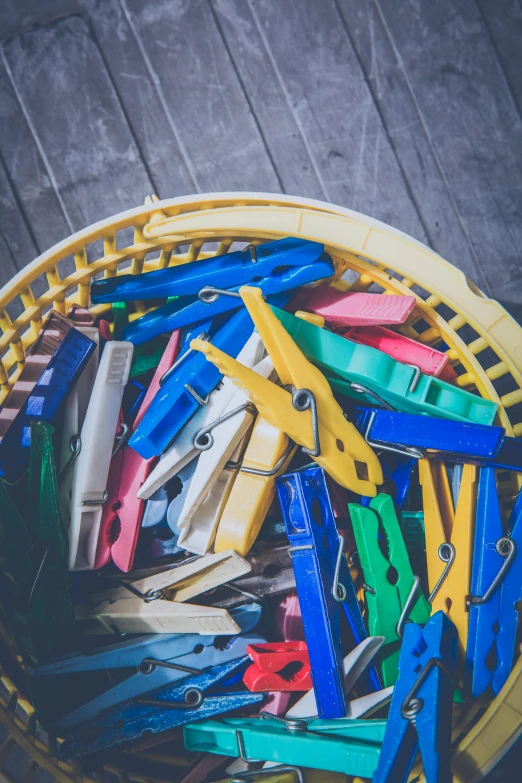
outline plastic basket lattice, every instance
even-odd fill
[[[146,271],[227,252],[233,243],[256,243],[292,235],[324,244],[344,276],[333,284],[346,290],[416,295],[416,308],[400,330],[407,336],[447,352],[458,374],[457,386],[499,403],[499,421],[509,435],[522,436],[522,330],[500,304],[484,296],[462,273],[425,246],[406,235],[366,216],[321,202],[272,194],[209,194],[162,201],[147,199],[146,204],[94,225],[61,242],[22,270],[0,293],[0,380],[2,401],[23,367],[26,351],[37,335],[45,315],[53,307],[64,314],[73,302],[88,308],[91,278]],[[179,759],[153,755],[151,768],[164,770],[163,774],[141,774],[134,770],[147,768],[148,754],[135,754],[129,765],[109,766],[95,774],[82,775],[79,766],[56,761],[56,742],[38,726],[32,706],[5,675],[0,689],[0,781],[32,780],[84,781],[99,780],[150,781],[171,779],[167,770]],[[454,728],[453,769],[456,783],[474,783],[486,774],[522,733],[522,657],[499,695],[490,703],[477,701]],[[515,488],[511,480],[499,488],[507,505],[512,501]],[[16,756],[23,775],[10,776]],[[96,314],[110,310],[110,304],[93,307]],[[135,302],[135,314],[146,312],[145,304]]]

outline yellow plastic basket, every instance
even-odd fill
[[[228,251],[233,242],[254,243],[292,235],[323,243],[345,274],[333,284],[347,290],[416,295],[417,306],[402,330],[404,334],[429,345],[445,344],[451,363],[459,370],[458,385],[499,403],[499,421],[510,435],[522,436],[522,329],[496,301],[487,298],[458,270],[427,247],[395,229],[363,215],[319,201],[262,193],[219,193],[161,201],[148,197],[144,206],[120,214],[77,233],[46,252],[21,271],[0,292],[0,403],[5,397],[24,364],[26,354],[51,306],[63,313],[74,303],[89,308],[89,283],[93,277],[148,271]],[[33,708],[8,677],[0,678],[0,722],[7,734],[0,747],[0,781],[39,780],[42,770],[57,781],[156,781],[173,779],[168,770],[184,761],[160,752],[143,752],[95,774],[82,775],[79,767],[56,761],[56,744],[37,724]],[[474,783],[486,775],[522,734],[522,661],[521,657],[501,693],[489,704],[477,700],[455,728],[454,783]],[[15,762],[26,754],[24,777],[10,772]],[[513,483],[503,488],[507,504],[513,494]],[[109,310],[110,304],[91,308],[97,314]],[[154,775],[134,771],[145,768],[149,760]],[[145,304],[136,303],[136,315],[145,312]]]

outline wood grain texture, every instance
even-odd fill
[[[522,193],[522,126],[518,112],[475,0],[439,0],[436,4],[415,0],[399,5],[392,0],[376,0],[384,24],[400,55],[403,73],[416,102],[454,200],[462,224],[474,253],[477,270],[484,282],[477,280],[486,290],[504,301],[520,302],[519,292],[521,279],[520,250],[522,235],[520,208]]]
[[[83,18],[72,15],[8,40],[2,48],[4,63],[45,167],[61,205],[70,230],[76,230],[117,211],[132,207],[152,190],[152,184],[98,48]]]
[[[79,0],[0,0],[0,165],[0,215],[2,279],[73,230],[135,204],[154,191],[162,197],[226,189],[279,191],[329,200],[383,219],[431,245],[516,315],[522,314],[521,207],[522,8],[519,0],[411,0],[398,4],[393,0]]]
[[[157,75],[161,89],[193,166],[197,180],[198,190],[204,191],[245,189],[279,191],[280,187],[276,173],[255,119],[230,59],[210,8],[206,0],[150,0],[146,3],[136,0],[123,0],[130,17],[140,34],[146,54]]]

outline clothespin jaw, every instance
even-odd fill
[[[240,554],[246,555],[253,545],[275,495],[276,488],[275,484],[276,476],[284,471],[295,452],[295,447],[290,443],[286,434],[273,426],[261,416],[258,416],[248,443],[239,472],[236,478],[220,519],[214,547],[216,552],[232,548]]]
[[[390,711],[378,766],[373,778],[373,783],[406,783],[419,748],[427,783],[451,783],[451,744],[453,680],[455,672],[457,636],[456,628],[442,612],[437,612],[429,619],[424,628],[412,622],[405,626],[399,664],[399,675],[394,689]]]
[[[263,700],[263,695],[246,692],[223,692],[218,684],[244,665],[248,658],[241,657],[184,678],[181,682],[173,684],[154,692],[150,698],[130,702],[122,707],[106,712],[76,736],[64,742],[60,749],[60,756],[65,759],[79,758],[86,755],[118,746],[141,737],[146,731],[154,734],[242,707],[256,704]],[[95,735],[94,740],[89,736],[90,732]],[[206,694],[211,688],[213,693]]]
[[[175,266],[138,275],[122,275],[91,282],[91,300],[94,304],[112,302],[125,302],[137,300],[159,299],[171,296],[186,297],[194,297],[211,284],[221,289],[229,289],[235,286],[247,284],[259,277],[267,276],[280,267],[299,267],[307,266],[321,260],[331,260],[324,252],[324,245],[297,238],[288,237],[235,252],[209,258],[192,263]]]
[[[359,493],[371,496],[376,494],[376,484],[382,483],[382,472],[377,458],[371,449],[356,432],[352,424],[346,421],[340,407],[333,397],[327,382],[322,373],[310,364],[264,301],[259,289],[243,287],[239,292],[274,364],[275,369],[283,385],[290,384],[295,390],[292,394],[265,379],[260,378],[211,344],[196,340],[192,342],[192,347],[201,352],[239,387],[245,390],[262,415],[268,422],[314,454],[316,461],[327,470],[338,483]],[[364,463],[368,478],[359,478],[357,463]]]
[[[163,333],[189,325],[199,323],[208,318],[237,310],[242,304],[238,291],[240,286],[236,285],[226,289],[213,286],[204,286],[197,299],[183,297],[160,307],[145,315],[128,325],[123,334],[124,338],[136,345],[146,342]],[[303,267],[294,268],[290,267],[277,272],[274,276],[261,277],[259,272],[252,284],[260,289],[264,297],[268,297],[272,304],[284,305],[289,297],[291,290],[330,277],[334,274],[334,266],[330,259],[325,258]]]
[[[62,402],[66,399],[95,349],[95,344],[74,328],[70,328],[61,341],[5,435],[0,445],[1,465],[0,473],[11,483],[17,482],[26,470],[29,458],[30,430],[32,421],[53,422]]]
[[[221,380],[222,374],[198,353],[188,355],[184,353],[174,371],[166,378],[128,444],[133,448],[145,459],[149,459],[162,453],[180,432],[188,421],[208,400],[208,396]],[[212,325],[212,342],[217,348],[224,347],[233,355],[237,355],[252,333],[253,325],[249,314],[244,309],[233,315],[219,330],[217,324]]]
[[[312,669],[312,676],[320,715],[324,717],[342,717],[347,713],[343,687],[340,614],[341,608],[349,623],[352,635],[357,643],[366,637],[367,633],[356,597],[346,561],[343,555],[343,539],[338,534],[329,499],[324,472],[319,468],[312,468],[278,478],[277,486],[288,535],[300,604],[307,609],[303,613],[303,623]]]
[[[260,718],[227,718],[204,721],[184,727],[184,745],[188,749],[238,757],[245,761],[279,761],[283,758],[286,764],[367,777],[371,777],[377,765],[380,748],[386,725],[386,721],[372,720],[367,721],[343,719],[331,720],[284,720],[264,716]]]
[[[235,578],[249,573],[251,569],[250,563],[232,550],[224,552],[205,555],[191,562],[142,579],[127,583],[127,588],[121,587],[103,594],[105,600],[113,601],[118,599],[130,597],[129,588],[136,594],[145,596],[149,599],[159,594],[164,595],[177,602],[184,602]]]
[[[377,349],[404,363],[419,367],[423,373],[437,377],[449,382],[454,381],[458,376],[449,363],[448,355],[429,346],[407,337],[398,332],[392,331],[381,326],[352,326],[342,336],[351,340]]]
[[[383,636],[375,637],[370,636],[363,640],[349,653],[345,657],[343,661],[344,679],[344,692],[348,695],[357,684],[386,640]],[[345,717],[355,719],[370,714],[370,712],[387,703],[391,697],[392,688],[386,688],[347,702],[347,708]],[[304,718],[309,719],[318,717],[317,704],[313,688],[286,712],[286,718]]]
[[[363,408],[357,409],[356,426],[364,434],[366,439],[375,449],[388,451],[412,456],[418,459],[426,454],[431,459],[460,463],[464,462],[474,464],[478,466],[520,471],[522,467],[522,439],[508,437],[502,427],[445,420],[431,416],[421,416],[394,411]]]
[[[434,612],[442,609],[457,627],[459,656],[464,659],[467,641],[469,618],[469,608],[468,601],[470,590],[475,514],[477,468],[467,463],[463,467],[459,494],[455,510],[453,504],[446,468],[444,464],[421,459],[419,463],[419,479],[422,489],[429,587],[431,592],[430,601]]]
[[[370,635],[383,635],[386,641],[382,657],[382,669],[385,686],[393,685],[396,678],[401,626],[407,618],[417,622],[426,622],[430,613],[429,605],[421,594],[416,597],[414,592],[415,580],[391,497],[383,493],[372,500],[369,508],[353,504],[348,504],[361,565],[364,575]],[[382,552],[379,542],[380,537],[386,537],[388,553],[386,558]],[[397,573],[397,580],[394,585],[387,578],[391,565]],[[404,616],[406,608],[409,612]]]
[[[293,310],[309,310],[324,317],[326,321],[337,327],[358,326],[367,326],[382,324],[402,324],[415,307],[415,297],[411,296],[370,294],[365,292],[353,292],[339,291],[331,287],[322,287],[317,289],[299,291],[292,301],[291,306]]]
[[[100,568],[112,559],[115,565],[124,572],[129,571],[132,566],[145,507],[144,503],[138,496],[138,492],[152,469],[153,462],[144,458],[127,445],[125,445],[112,456],[107,484],[107,502],[103,505],[94,568]],[[139,425],[159,390],[162,378],[172,365],[178,352],[180,340],[180,331],[173,333],[170,338],[135,419],[134,429]]]
[[[199,600],[205,604],[230,609],[254,598],[260,601],[285,595],[296,589],[295,578],[287,543],[283,545],[276,545],[271,542],[259,542],[255,543],[255,549],[246,557],[251,566],[251,573],[224,585],[215,592],[207,596],[203,595]]]
[[[248,690],[252,692],[266,692],[271,691],[290,692],[311,690],[312,686],[310,670],[310,663],[306,643],[301,641],[288,641],[251,645],[247,646],[247,652],[253,662],[243,675],[243,681]]]
[[[490,685],[495,694],[501,690],[512,668],[518,622],[517,603],[522,597],[522,576],[519,572],[520,547],[522,543],[522,504],[519,496],[510,517],[506,534],[504,532],[494,470],[490,468],[482,468],[479,473],[471,583],[471,594],[468,599],[469,611],[469,629],[466,652],[466,684],[473,697],[479,697]],[[490,660],[493,651],[493,667]]]
[[[376,399],[405,412],[433,415],[441,418],[487,425],[492,424],[498,409],[497,403],[484,399],[432,376],[424,375],[419,369],[401,363],[379,350],[353,342],[277,308],[270,308],[307,359],[321,367],[333,389],[347,396],[365,400],[375,406]]]
[[[23,409],[24,405],[49,362],[70,329],[73,325],[72,321],[53,309],[49,314],[32,348],[31,352],[26,358],[21,372],[10,391],[0,411],[0,441],[3,439],[19,412]]]
[[[233,610],[232,615],[241,630],[241,635],[230,637],[225,645],[222,634],[203,636],[196,633],[178,634],[156,634],[142,636],[105,647],[96,648],[86,655],[67,656],[33,669],[32,675],[39,678],[51,675],[74,675],[79,672],[128,669],[134,672],[124,680],[118,675],[110,688],[53,723],[53,729],[59,737],[68,733],[75,727],[90,721],[107,710],[175,682],[200,669],[206,669],[245,656],[248,644],[264,643],[264,638],[252,630],[260,619],[260,608],[250,606]]]

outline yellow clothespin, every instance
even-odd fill
[[[470,591],[475,515],[477,467],[466,463],[463,467],[458,500],[454,511],[452,496],[445,464],[441,462],[421,459],[419,463],[419,479],[422,489],[428,575],[432,613],[443,610],[458,629],[458,642],[460,653],[464,655],[467,642],[469,615],[466,601]]]
[[[284,432],[273,426],[262,416],[258,416],[238,474],[235,480],[219,523],[214,548],[216,552],[232,549],[241,555],[246,555],[254,543],[275,495],[275,480],[277,475],[284,471],[295,451],[295,447]]]
[[[288,391],[254,373],[209,343],[199,340],[192,340],[191,347],[204,353],[207,359],[216,365],[224,375],[231,378],[236,385],[245,390],[262,415],[271,425],[284,432],[316,460],[341,486],[365,496],[376,496],[376,485],[382,484],[383,476],[378,458],[354,426],[345,419],[341,408],[335,400],[323,374],[307,360],[263,299],[261,288],[241,287],[240,293],[269,354],[282,384],[293,389]]]

